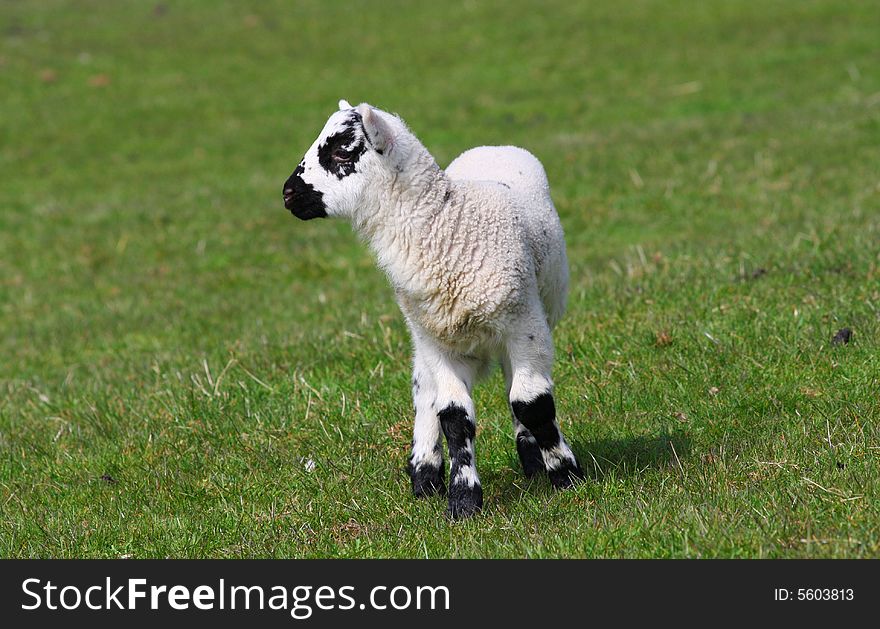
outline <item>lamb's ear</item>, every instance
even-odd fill
[[[367,138],[375,150],[382,153],[390,149],[393,144],[393,131],[387,122],[383,119],[381,114],[366,103],[363,103],[357,107],[358,114],[360,114]]]
[[[346,100],[345,99],[341,99],[338,103],[339,110],[342,111],[340,110],[352,109],[352,105]]]

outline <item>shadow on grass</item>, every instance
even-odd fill
[[[649,468],[678,468],[679,462],[689,457],[691,450],[691,439],[682,429],[671,432],[663,432],[657,435],[642,435],[617,439],[603,439],[585,443],[574,441],[571,446],[588,478],[600,483],[609,473],[617,477],[635,475]]]
[[[641,435],[616,439],[602,439],[586,442],[574,440],[570,444],[582,467],[588,482],[600,483],[610,474],[617,478],[634,476],[649,469],[676,469],[691,453],[691,439],[683,430],[676,430],[671,432],[665,431],[655,435]],[[485,480],[497,487],[501,487],[499,499],[503,502],[515,500],[525,494],[540,490],[553,491],[547,479],[543,476],[527,479],[523,476],[519,462],[515,455],[511,459],[510,468],[501,470],[486,470]]]

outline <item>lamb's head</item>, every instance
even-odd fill
[[[331,216],[353,217],[356,213],[370,212],[378,207],[382,194],[401,171],[413,148],[421,145],[399,118],[365,104],[354,107],[342,99],[338,111],[331,115],[321,132],[283,187],[284,204],[294,215],[303,220]]]

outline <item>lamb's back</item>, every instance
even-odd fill
[[[549,184],[543,166],[537,158],[525,149],[513,146],[481,146],[467,150],[456,158],[446,169],[447,175],[454,180],[491,181],[504,185],[524,198],[536,201],[549,200]]]
[[[549,183],[543,166],[536,157],[524,149],[513,146],[482,146],[465,151],[447,167],[446,174],[453,180],[465,185],[478,186],[483,182],[505,188],[511,200],[495,210],[513,212],[515,216],[492,217],[520,223],[525,246],[531,251],[541,299],[551,326],[560,318],[565,308],[568,280],[568,273],[564,239],[561,225],[550,195]]]

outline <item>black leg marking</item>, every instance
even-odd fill
[[[573,463],[567,462],[555,469],[547,472],[551,483],[556,489],[565,489],[572,486],[576,481],[586,478],[576,459]]]
[[[445,478],[445,473],[442,456],[442,449],[439,444],[435,448],[435,452],[438,456],[440,463],[437,467],[427,462],[423,462],[415,466],[411,455],[408,463],[407,470],[411,478],[413,494],[418,498],[427,497],[435,495],[441,495],[446,493]]]
[[[516,442],[517,450],[522,467],[526,477],[531,477],[540,472],[546,471],[540,449],[534,438],[528,430],[522,430],[516,437]]]
[[[555,417],[555,404],[551,393],[543,393],[530,402],[513,401],[511,405],[515,416],[530,432],[541,449],[549,449],[558,445],[560,434],[554,423]]]
[[[555,405],[552,395],[548,392],[540,395],[530,402],[513,401],[511,405],[514,415],[528,430],[534,438],[541,460],[541,467],[546,469],[544,454],[553,455],[556,464],[547,470],[552,485],[557,488],[565,488],[571,486],[575,479],[583,479],[584,475],[573,454],[569,457],[559,456],[561,448],[570,454],[570,449],[564,444],[561,433],[555,422]],[[524,450],[520,448],[521,441],[518,435],[517,444],[524,470],[528,476],[533,464],[532,458],[524,459]],[[526,448],[525,455],[530,457],[534,456],[534,451]]]
[[[449,501],[447,514],[455,520],[473,515],[481,510],[483,501],[482,488],[476,476],[472,451],[475,435],[475,427],[464,408],[453,403],[438,413],[442,429],[447,440],[450,460]],[[472,485],[469,480],[474,480]]]
[[[482,486],[478,483],[471,487],[466,484],[459,483],[450,485],[449,496],[449,505],[446,513],[453,519],[461,519],[473,516],[481,511],[483,503]]]

